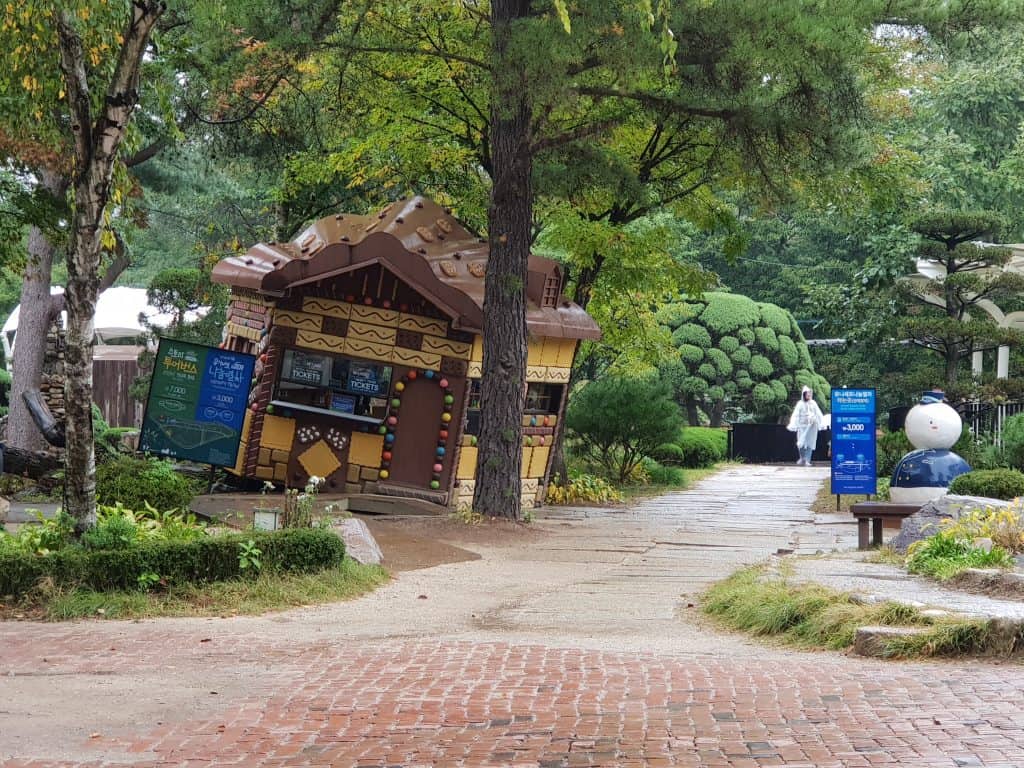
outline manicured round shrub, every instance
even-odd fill
[[[763,350],[770,352],[776,352],[779,348],[779,343],[778,338],[774,331],[768,327],[755,327],[754,331],[757,342]]]
[[[666,466],[683,464],[684,454],[682,448],[678,445],[674,443],[664,443],[651,450],[650,457],[660,464]]]
[[[113,507],[117,502],[130,509],[143,509],[147,503],[159,511],[167,511],[172,509],[187,510],[196,492],[192,480],[175,471],[173,465],[166,461],[123,456],[98,466],[96,474],[97,490],[97,503]]]
[[[973,470],[954,478],[949,488],[950,494],[961,495],[978,496],[995,499],[1008,500],[1024,496],[1024,473],[1014,469]]]
[[[707,354],[708,358],[714,366],[720,376],[729,376],[733,371],[733,365],[728,356],[724,351],[718,348],[709,349]]]
[[[708,467],[726,459],[728,434],[722,429],[699,427],[688,427],[683,430],[678,439],[677,443],[682,453],[681,465],[689,468]]]
[[[749,366],[749,370],[752,377],[763,380],[771,377],[773,370],[772,362],[767,358],[761,355],[754,355],[751,360]]]
[[[764,383],[757,383],[752,390],[752,397],[759,408],[764,409],[768,409],[777,399],[775,394],[771,387]]]
[[[687,323],[675,329],[672,334],[673,343],[677,346],[684,344],[691,344],[703,349],[709,349],[712,345],[712,340],[710,334],[707,329],[700,325],[693,323]]]
[[[791,369],[796,368],[799,362],[800,357],[796,345],[790,337],[786,336],[779,336],[778,341],[779,355],[784,365]]]
[[[756,325],[760,320],[760,311],[756,303],[743,295],[723,293],[716,293],[713,300],[709,301],[700,316],[701,322],[719,336],[731,333],[745,327]]]
[[[776,305],[768,303],[758,303],[762,323],[780,335],[788,336],[791,332],[791,319],[789,313],[782,308]]]
[[[732,361],[739,366],[745,366],[749,364],[752,354],[749,347],[741,346],[730,355]]]
[[[699,364],[704,358],[704,350],[699,347],[692,344],[683,344],[678,347],[680,358],[684,363],[691,364]]]
[[[740,343],[736,337],[730,336],[723,336],[718,343],[718,348],[727,354],[731,355],[739,349]]]

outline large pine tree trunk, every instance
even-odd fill
[[[490,136],[493,161],[493,184],[488,216],[490,252],[485,285],[483,374],[481,388],[481,428],[473,508],[480,514],[520,519],[521,510],[522,416],[525,406],[525,384],[527,345],[525,290],[532,229],[532,154],[530,144],[530,101],[521,63],[511,47],[516,21],[528,17],[529,0],[494,0],[491,7],[493,85]]]
[[[21,291],[18,326],[12,363],[13,377],[9,399],[10,409],[5,438],[6,445],[25,451],[39,450],[43,445],[43,439],[23,401],[22,392],[39,387],[44,365],[47,335],[55,313],[55,304],[50,295],[53,259],[56,247],[43,231],[33,225],[28,232],[27,256]],[[40,169],[36,174],[41,188],[56,197],[63,197],[67,187],[66,179],[50,171]]]

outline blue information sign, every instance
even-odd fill
[[[233,466],[236,461],[255,361],[254,356],[166,338],[161,338],[156,356],[155,366],[140,438],[140,450],[220,466]]]
[[[857,494],[872,495],[877,492],[876,431],[876,394],[874,389],[833,389],[831,395],[832,425],[831,436],[831,488],[833,494]]]

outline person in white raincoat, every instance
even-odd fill
[[[824,417],[819,407],[813,398],[813,391],[805,385],[802,389],[801,399],[796,405],[792,413],[787,429],[796,433],[796,442],[799,454],[797,465],[811,466],[811,457],[816,447],[818,431],[822,428]]]

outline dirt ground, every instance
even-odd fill
[[[397,517],[356,515],[364,520],[377,541],[384,555],[383,565],[394,573],[416,570],[440,565],[480,559],[481,555],[464,546],[481,547],[508,546],[515,543],[525,543],[543,536],[542,532],[528,525],[499,520],[488,520],[475,524],[467,524],[452,518],[408,516]]]

